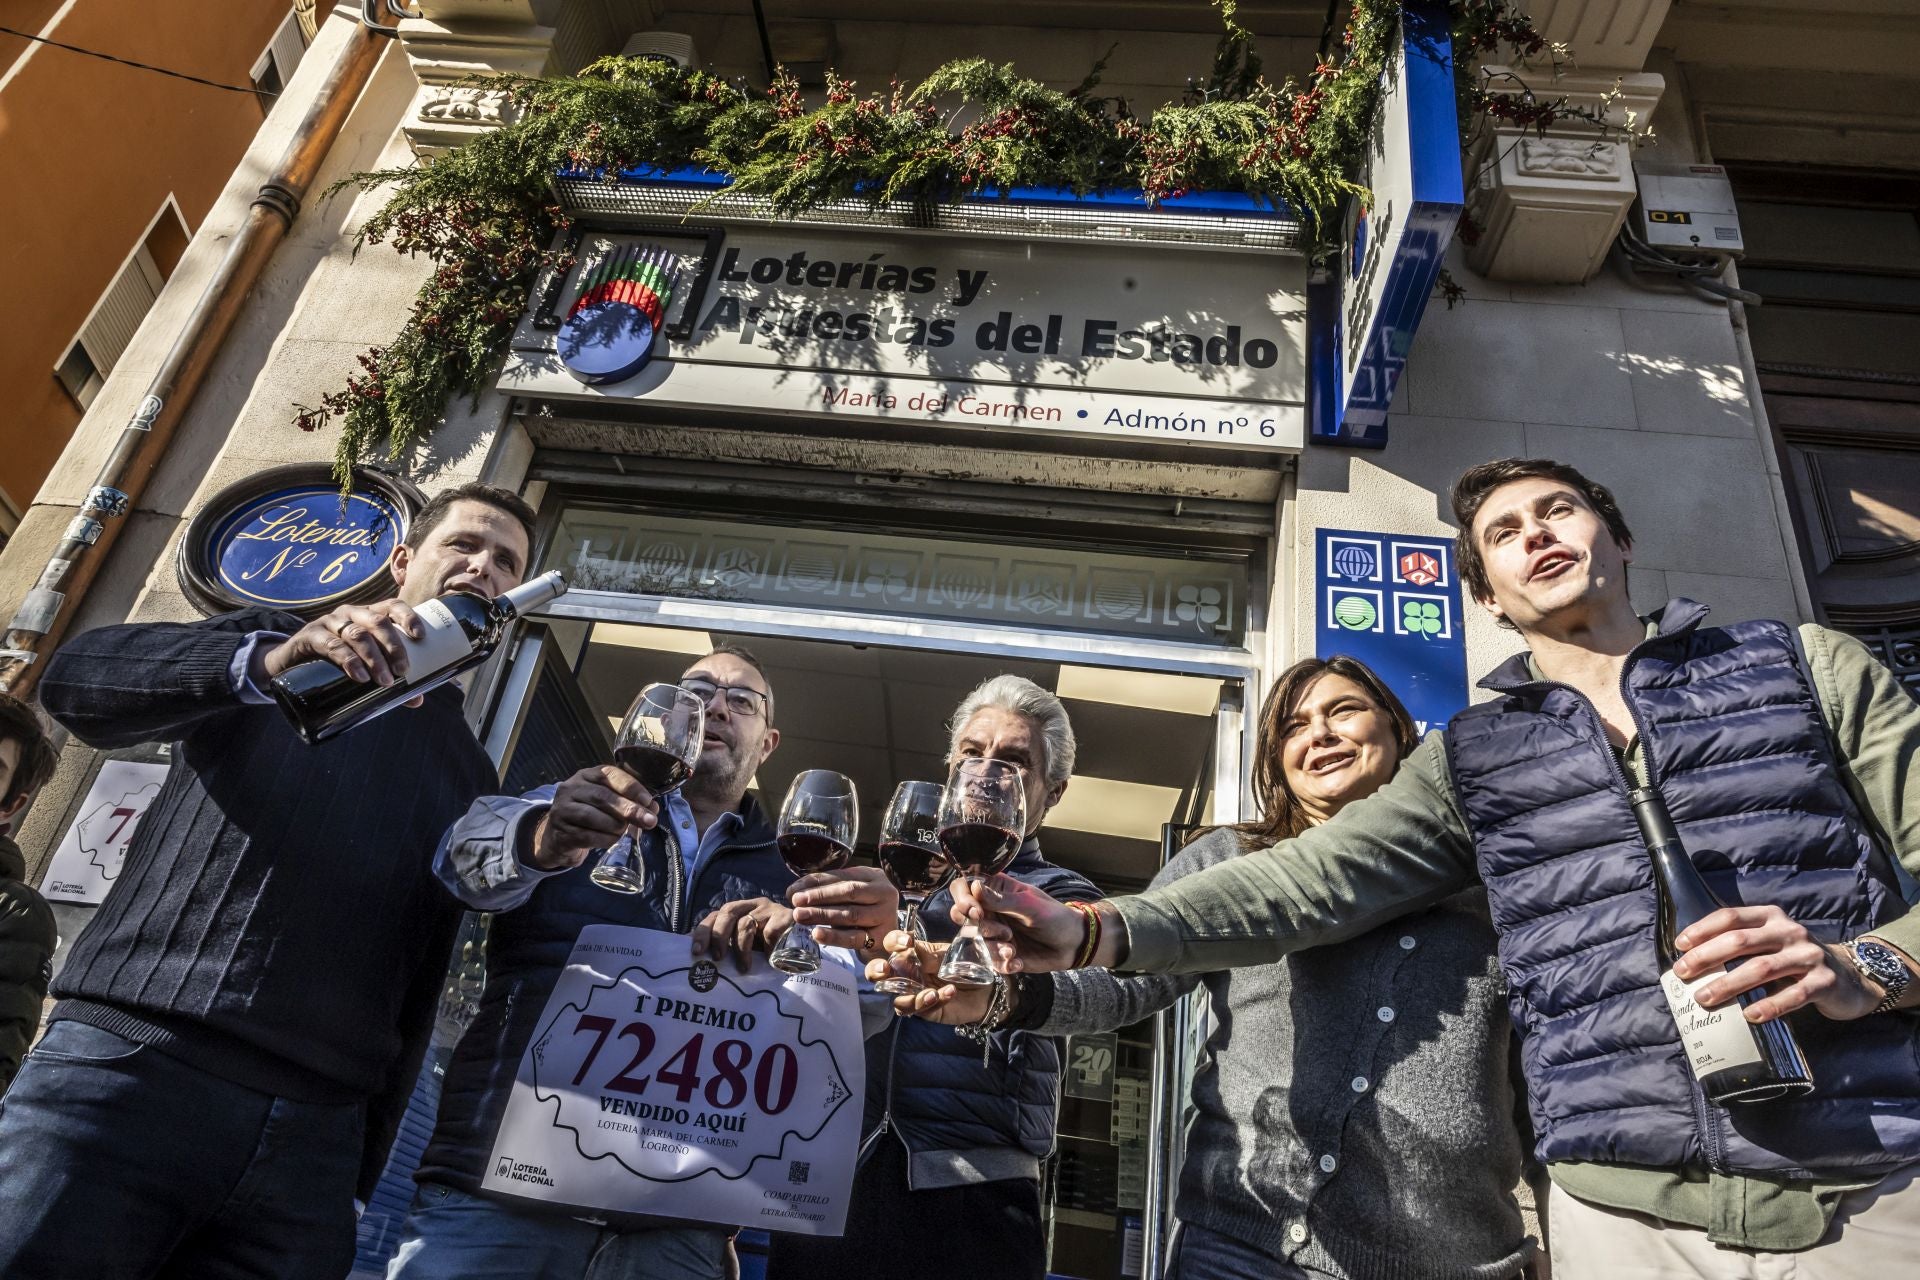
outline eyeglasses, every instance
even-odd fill
[[[693,678],[684,680],[680,684],[681,688],[697,696],[705,703],[710,704],[716,694],[725,693],[726,706],[730,714],[740,716],[763,716],[770,699],[768,695],[756,689],[744,686],[724,686],[705,679]]]

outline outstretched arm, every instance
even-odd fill
[[[312,660],[330,661],[355,680],[390,685],[408,669],[404,635],[419,639],[421,626],[407,603],[393,599],[370,605],[344,605],[299,627],[288,615],[265,609],[246,609],[191,623],[152,622],[103,627],[76,636],[53,655],[38,690],[47,712],[89,746],[106,749],[183,738],[209,718],[252,702],[269,702],[264,683],[296,663]]]
[[[1101,936],[1091,964],[1152,973],[1204,972],[1270,962],[1293,950],[1345,940],[1391,919],[1434,904],[1470,883],[1474,874],[1471,842],[1453,797],[1440,734],[1430,734],[1382,790],[1347,807],[1335,820],[1273,847],[1225,861],[1166,886],[1100,904]],[[968,911],[1011,969],[1038,972],[1072,967],[1091,930],[1079,913],[1048,906],[989,882]]]

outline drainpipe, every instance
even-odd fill
[[[99,472],[80,509],[9,623],[0,648],[0,690],[27,699],[40,673],[39,659],[58,643],[145,488],[266,265],[298,215],[307,192],[386,45],[385,35],[364,22],[357,24],[272,174],[260,187],[239,230]]]

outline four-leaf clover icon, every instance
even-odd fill
[[[1438,635],[1443,629],[1441,607],[1437,602],[1410,600],[1402,604],[1402,626],[1407,632],[1429,638]]]
[[[1193,622],[1198,630],[1206,630],[1213,627],[1223,616],[1222,604],[1223,596],[1220,590],[1210,587],[1183,586],[1178,589],[1176,597],[1175,617],[1182,622]]]

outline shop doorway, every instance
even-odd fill
[[[1039,834],[1046,857],[1083,873],[1111,894],[1142,889],[1177,844],[1170,834],[1223,815],[1217,785],[1238,791],[1241,685],[1217,676],[1135,671],[1021,657],[618,622],[549,620],[526,636],[509,664],[488,736],[510,791],[539,784],[610,755],[612,730],[637,688],[657,680],[672,681],[718,642],[741,645],[763,662],[774,689],[782,744],[754,780],[763,807],[773,807],[799,769],[828,767],[851,775],[860,791],[862,813],[858,857],[870,863],[882,806],[897,780],[943,778],[948,718],[970,690],[992,674],[1019,674],[1060,695],[1073,721],[1079,746],[1073,780]],[[1191,1004],[1112,1033],[1069,1042],[1054,1156],[1044,1166],[1052,1274],[1087,1278],[1135,1274],[1160,1252],[1167,1225],[1157,1211],[1178,1161],[1194,1034],[1204,1016]],[[754,1275],[763,1243],[749,1232],[741,1244],[743,1275]]]
[[[1196,515],[1119,510],[1105,494],[1098,521],[1061,521],[1059,496],[1016,495],[986,513],[898,510],[884,525],[832,504],[793,507],[789,484],[771,486],[753,502],[716,503],[702,484],[648,484],[635,496],[574,490],[545,500],[538,567],[564,570],[573,588],[531,621],[479,676],[469,704],[485,710],[478,728],[510,794],[610,759],[613,728],[640,686],[674,679],[718,642],[740,644],[763,662],[774,687],[782,745],[753,781],[764,805],[777,805],[797,770],[830,767],[852,776],[862,799],[860,854],[869,861],[882,807],[898,780],[943,778],[947,718],[979,681],[1002,672],[1025,676],[1063,698],[1080,741],[1073,781],[1039,833],[1044,854],[1116,894],[1144,888],[1191,824],[1236,821],[1244,810],[1250,745],[1242,709],[1259,696],[1256,653],[1264,645],[1267,506],[1215,502]],[[1043,1167],[1052,1271],[1063,1278],[1159,1274],[1193,1065],[1206,1014],[1192,1000],[1118,1033],[1069,1043],[1055,1154]],[[452,1047],[483,978],[485,917],[477,917],[450,977],[436,1048]],[[362,1230],[365,1260],[376,1260],[398,1232],[412,1166],[396,1147],[392,1212]],[[742,1246],[743,1275],[751,1280],[762,1261],[750,1232]],[[430,1119],[431,1063],[416,1101]]]

